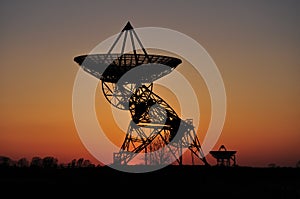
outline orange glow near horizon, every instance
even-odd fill
[[[251,2],[220,4],[213,2],[195,2],[188,4],[184,2],[174,2],[173,12],[165,12],[171,7],[163,1],[159,7],[146,2],[148,9],[141,12],[141,5],[127,6],[127,2],[117,2],[123,6],[116,7],[114,1],[85,3],[77,2],[69,6],[70,2],[46,2],[34,5],[30,2],[18,3],[8,1],[0,3],[1,15],[0,19],[1,31],[0,42],[1,73],[0,86],[0,156],[7,156],[15,160],[25,157],[30,160],[33,156],[54,156],[63,164],[82,157],[90,160],[96,164],[100,163],[84,145],[75,126],[72,110],[72,96],[73,86],[79,66],[73,61],[73,57],[90,52],[97,44],[122,30],[122,27],[129,19],[134,27],[163,27],[182,32],[202,45],[217,65],[225,85],[227,100],[227,108],[225,124],[214,150],[218,149],[223,143],[228,150],[237,150],[237,164],[243,166],[268,166],[269,162],[281,166],[295,166],[300,159],[300,83],[299,54],[300,50],[299,39],[299,18],[295,17],[298,11],[296,3],[279,1],[270,6],[270,2]],[[196,94],[200,109],[200,117],[198,134],[201,143],[204,139],[211,119],[211,104],[208,89],[203,79],[189,63],[182,58],[184,62],[176,68],[191,84]],[[95,111],[99,121],[109,139],[118,146],[122,144],[125,134],[116,124],[113,118],[110,105],[104,97],[99,83],[95,96]],[[177,98],[168,88],[154,84],[154,92],[160,96],[181,116],[182,111]],[[150,52],[172,55],[171,53],[149,49]],[[209,163],[214,164],[215,160],[208,154]],[[115,14],[111,16],[111,10],[116,10]],[[158,10],[154,16],[152,9]],[[114,154],[107,154],[110,158]],[[216,12],[211,12],[212,7]],[[99,13],[99,7],[103,8]]]

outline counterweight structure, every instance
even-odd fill
[[[102,91],[107,101],[115,107],[121,110],[129,110],[131,115],[131,120],[123,143],[119,151],[113,154],[113,158],[114,164],[126,165],[139,154],[144,153],[145,164],[167,164],[174,163],[183,164],[182,155],[183,149],[189,149],[191,153],[193,164],[195,157],[201,160],[204,165],[209,165],[202,151],[201,146],[193,125],[192,119],[182,120],[166,101],[153,92],[153,82],[158,79],[172,72],[182,61],[174,57],[152,54],[148,54],[134,29],[128,21],[106,54],[93,54],[81,55],[74,58],[74,61],[79,64],[82,69],[100,80],[102,85]],[[128,34],[131,41],[132,53],[124,53]],[[122,49],[120,53],[111,53],[120,40],[123,35]],[[123,78],[128,72],[140,68],[143,70],[136,70],[137,74],[132,78]],[[135,43],[139,44],[139,49],[136,48]],[[137,53],[138,49],[143,53]]]

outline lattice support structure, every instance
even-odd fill
[[[205,165],[209,165],[206,160],[202,151],[201,146],[195,131],[191,120],[182,121],[176,113],[163,99],[153,92],[153,82],[158,79],[172,72],[178,65],[182,63],[181,59],[174,57],[152,54],[148,54],[137,34],[129,21],[118,35],[106,54],[88,54],[75,57],[74,61],[80,65],[83,70],[101,81],[102,91],[108,102],[115,107],[121,110],[129,110],[131,115],[132,120],[129,126],[123,143],[119,151],[115,153],[113,159],[115,164],[127,164],[135,157],[139,154],[145,153],[145,164],[162,164],[176,162],[182,165],[182,157],[183,149],[189,149],[192,155],[202,160]],[[126,42],[130,40],[132,53],[125,53]],[[112,53],[119,41],[122,42],[120,53]],[[128,72],[135,69],[134,78],[128,78]]]
[[[134,157],[140,153],[145,153],[146,156],[147,154],[147,146],[160,134],[161,128],[162,127],[153,127],[149,128],[141,127],[137,125],[132,121],[131,121],[129,126],[123,143],[118,153],[114,153],[114,164],[122,164],[127,165]],[[148,159],[146,157],[145,160],[147,160]],[[147,165],[147,161],[145,162]]]
[[[160,164],[169,164],[175,161],[180,165],[183,164],[182,159],[182,155],[183,149],[191,150],[192,160],[194,164],[194,157],[200,159],[205,165],[209,165],[205,158],[205,157],[201,148],[200,142],[196,133],[191,119],[185,121],[181,120],[174,110],[161,98],[145,86],[141,86],[131,97],[129,101],[129,109],[131,113],[132,120],[130,124],[123,144],[119,152],[114,154],[114,164],[127,164],[131,160],[139,153],[145,153],[145,164],[151,163],[155,162],[153,156],[158,156],[158,153],[163,153],[159,157],[156,162]],[[147,153],[149,153],[149,157],[147,157]],[[161,158],[165,159],[163,162]]]
[[[209,165],[205,157],[201,148],[200,142],[197,136],[193,125],[191,125],[191,119],[183,122],[182,126],[180,131],[184,131],[183,136],[179,137],[176,136],[174,140],[170,142],[170,137],[171,135],[170,130],[159,125],[157,126],[147,126],[143,125],[143,127],[136,125],[132,120],[131,122],[124,140],[119,152],[114,153],[114,164],[126,165],[132,160],[139,154],[144,154],[144,159],[145,165],[170,164],[176,164],[180,165],[184,164],[182,159],[183,151],[185,149],[190,151],[193,165],[195,158],[201,160],[205,165]]]

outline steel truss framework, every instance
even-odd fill
[[[164,164],[170,164],[174,161],[180,165],[183,164],[182,157],[183,148],[190,149],[193,164],[195,157],[200,159],[206,166],[208,164],[201,148],[200,142],[196,133],[191,119],[185,121],[181,120],[174,110],[161,98],[145,86],[141,86],[131,97],[129,101],[129,108],[132,118],[132,120],[128,128],[125,139],[118,153],[114,153],[114,164],[128,164],[134,157],[140,153],[145,153],[145,164],[151,164],[153,159],[147,155],[154,155],[157,150],[163,150],[166,156],[170,156],[174,157],[163,161]],[[161,148],[152,148],[152,143],[155,143],[159,138],[161,143],[162,141]]]
[[[158,164],[164,163],[169,164],[175,162],[179,164],[183,164],[182,158],[183,148],[190,149],[193,164],[195,157],[201,160],[205,165],[209,165],[205,158],[201,148],[200,142],[195,131],[192,120],[181,120],[175,111],[161,98],[153,92],[153,82],[158,79],[168,74],[182,62],[180,59],[173,57],[148,54],[130,23],[128,22],[116,39],[106,54],[97,54],[81,55],[74,58],[74,61],[78,63],[82,69],[100,80],[101,79],[102,91],[107,101],[115,107],[121,110],[129,110],[131,114],[131,121],[129,126],[123,143],[119,151],[113,154],[113,164],[127,164],[135,157],[139,154],[145,153],[145,164],[155,164],[154,157],[158,152],[162,153],[161,157],[168,157],[164,161],[160,161]],[[122,81],[120,79],[125,73],[132,69],[143,65],[147,65],[146,72],[136,75],[136,80]],[[130,38],[133,53],[124,53],[128,34]],[[120,54],[112,53],[116,45],[120,40],[123,35],[123,40]],[[137,53],[136,43],[140,46],[142,53]],[[161,68],[156,66],[160,65],[169,66]]]

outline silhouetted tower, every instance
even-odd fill
[[[236,166],[236,156],[235,158],[236,151],[228,151],[225,147],[224,145],[221,145],[218,151],[210,151],[210,153],[217,161],[217,166]]]
[[[164,143],[164,149],[168,155],[175,157],[178,164],[182,164],[182,154],[183,148],[188,148],[191,152],[192,156],[200,159],[205,165],[209,165],[205,158],[201,148],[200,142],[195,132],[192,120],[182,120],[172,108],[169,104],[152,91],[154,81],[172,72],[183,61],[174,57],[151,54],[149,55],[129,21],[119,34],[106,54],[95,54],[81,55],[74,58],[74,61],[80,65],[83,70],[101,80],[102,86],[102,91],[107,100],[115,107],[121,110],[129,110],[131,115],[131,121],[126,134],[125,139],[119,151],[113,154],[114,164],[127,164],[138,154],[145,153],[145,164],[149,164],[148,152],[154,152],[151,146],[157,138]],[[123,35],[123,39],[120,53],[112,53],[114,48],[120,40]],[[131,40],[132,53],[124,53],[128,39]],[[135,70],[134,77],[130,76],[126,76],[130,70]],[[140,45],[138,50],[135,44]]]

